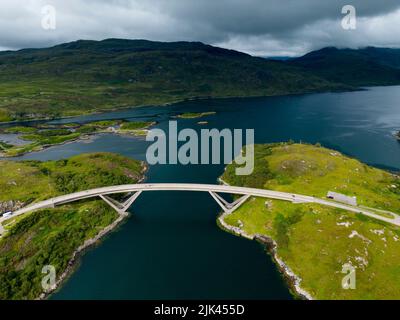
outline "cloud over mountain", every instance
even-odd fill
[[[342,0],[323,1],[317,0],[249,0],[245,1],[235,0],[184,0],[71,0],[67,1],[55,0],[1,0],[0,5],[0,48],[15,49],[30,47],[42,47],[79,39],[101,39],[113,37],[134,39],[139,38],[165,41],[186,40],[201,41],[264,56],[287,55],[299,55],[311,50],[327,46],[356,47],[371,45],[378,46],[400,47],[400,37],[393,30],[400,30],[400,2],[396,0],[369,1],[361,0],[346,1]],[[353,4],[357,11],[357,30],[345,30],[341,27],[342,7],[347,4]],[[46,5],[53,5],[56,10],[57,24],[55,30],[43,30],[41,23],[43,17],[42,8]]]

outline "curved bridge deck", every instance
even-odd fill
[[[220,185],[176,183],[149,183],[147,184],[136,184],[112,186],[93,189],[60,196],[30,205],[24,208],[17,210],[13,213],[12,217],[18,216],[28,212],[40,209],[48,208],[89,198],[99,197],[120,213],[125,213],[142,192],[157,191],[185,191],[208,192],[221,207],[224,212],[228,214],[236,210],[250,197],[258,197],[286,201],[294,203],[315,203],[358,213],[395,225],[400,226],[400,216],[392,212],[393,219],[378,214],[368,208],[344,204],[315,197],[297,194],[261,189]],[[113,194],[118,194],[120,193],[134,193],[131,197],[123,203],[120,203],[107,196]],[[241,196],[237,201],[230,203],[220,196],[219,193],[227,193]],[[0,223],[11,217],[5,218],[0,218]]]

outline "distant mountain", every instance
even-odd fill
[[[82,40],[55,46],[50,48],[0,52],[0,121],[19,120],[77,115],[131,106],[162,104],[195,98],[265,96],[355,89],[361,86],[400,84],[400,49],[367,48],[358,50],[327,48],[312,52],[302,57],[280,61],[254,57],[237,51],[220,48],[197,42],[155,42],[144,40],[107,39],[102,41]]]
[[[378,63],[384,65],[391,67],[400,69],[400,49],[385,48],[367,47],[367,48],[359,50],[359,53],[367,57],[368,57]]]
[[[293,66],[301,67],[315,75],[326,79],[332,81],[354,86],[394,85],[400,83],[400,49],[393,49],[369,47],[362,49],[338,49],[333,47],[329,47],[320,50],[311,52],[302,57],[291,60],[288,63]]]
[[[108,39],[101,41],[88,41],[84,40],[58,45],[51,48],[0,52],[0,121],[75,115],[122,107],[169,103],[189,98],[263,96],[352,89],[349,86],[323,79],[302,68],[282,62],[274,61],[258,58],[239,52],[215,47],[198,42],[173,42],[169,43],[135,40]]]
[[[294,59],[293,57],[285,56],[267,56],[269,57],[265,57],[265,59],[275,61],[286,61]]]

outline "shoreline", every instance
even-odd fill
[[[83,136],[70,140],[55,144],[50,145],[46,145],[40,146],[40,149],[28,151],[24,152],[20,154],[11,156],[5,155],[0,153],[0,160],[5,160],[9,159],[16,158],[29,154],[42,151],[47,150],[53,147],[65,145],[76,142],[81,141],[88,141],[103,133],[97,133],[95,134],[86,134]]]
[[[100,244],[100,240],[113,231],[128,217],[129,217],[129,213],[121,213],[112,223],[101,230],[95,237],[85,240],[85,242],[74,251],[71,258],[68,263],[66,268],[61,275],[57,280],[55,284],[49,291],[41,293],[36,300],[45,300],[48,298],[61,287],[64,282],[71,276],[84,253],[90,248],[97,244]]]
[[[277,243],[271,238],[264,235],[258,235],[260,234],[252,235],[248,234],[239,227],[232,226],[227,224],[224,220],[227,214],[223,213],[218,217],[217,222],[218,226],[223,230],[237,236],[245,238],[249,240],[255,240],[261,244],[265,248],[267,253],[273,258],[273,260],[278,268],[294,297],[303,300],[315,300],[306,290],[301,287],[301,283],[302,279],[294,273],[278,255],[277,250]]]
[[[105,110],[97,110],[92,112],[84,113],[78,115],[44,118],[37,118],[16,120],[0,122],[0,126],[4,125],[20,123],[22,124],[31,122],[44,121],[42,122],[61,120],[74,118],[86,116],[98,115],[105,114],[122,110],[142,108],[155,107],[163,107],[175,105],[183,102],[190,101],[216,100],[231,99],[263,98],[272,97],[299,96],[311,94],[332,93],[341,93],[350,92],[365,91],[370,90],[367,88],[381,87],[383,86],[369,86],[367,87],[359,87],[335,90],[315,91],[311,91],[292,93],[288,93],[264,95],[232,96],[216,96],[198,97],[194,97],[184,98],[163,103],[157,104],[148,104],[133,106],[118,106]],[[388,86],[384,86],[382,87],[398,86],[400,85],[390,85]]]
[[[251,235],[247,233],[239,227],[236,227],[228,224],[223,220],[228,214],[223,212],[219,216],[217,220],[218,226],[223,230],[237,236],[245,238],[249,240],[255,240],[261,244],[265,248],[267,252],[272,258],[278,269],[283,276],[290,290],[295,298],[306,300],[314,300],[310,293],[301,287],[301,283],[302,279],[292,271],[288,265],[280,258],[277,252],[278,246],[274,239],[265,235],[255,234],[256,235]],[[229,185],[219,176],[218,181],[224,185]]]
[[[80,260],[80,259],[88,249],[95,246],[100,244],[102,239],[113,231],[118,227],[119,227],[124,220],[130,216],[129,211],[124,213],[120,213],[116,220],[115,220],[110,224],[102,229],[95,237],[85,240],[85,242],[76,249],[74,251],[71,258],[68,263],[66,268],[56,282],[55,286],[47,292],[43,292],[36,300],[45,300],[49,297],[60,288],[65,281],[69,279],[67,278],[72,275]],[[148,164],[144,161],[142,161],[142,166],[141,177],[136,183],[140,183],[146,180],[146,173],[149,169]]]
[[[146,136],[141,134],[135,134],[131,132],[111,132],[101,131],[99,132],[85,134],[74,139],[50,145],[46,145],[40,146],[40,148],[36,150],[27,151],[16,155],[5,155],[0,152],[0,160],[5,160],[9,159],[16,158],[29,154],[37,152],[41,152],[45,150],[51,149],[53,147],[61,146],[66,145],[72,143],[84,141],[88,141],[88,143],[92,142],[96,138],[105,134],[109,134],[116,135],[123,137],[134,138],[142,138]],[[145,130],[150,131],[147,127]]]

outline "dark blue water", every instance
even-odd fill
[[[184,192],[144,193],[131,208],[132,215],[126,223],[110,236],[98,247],[88,252],[83,258],[79,268],[53,298],[58,299],[126,299],[223,298],[287,299],[291,297],[285,284],[271,260],[257,243],[235,237],[220,230],[215,223],[219,208],[207,194]],[[400,143],[394,139],[393,133],[400,128],[400,87],[379,87],[365,91],[346,93],[331,93],[284,97],[212,100],[186,102],[166,107],[151,107],[127,110],[105,114],[58,121],[63,122],[81,122],[103,119],[153,120],[158,122],[157,127],[167,129],[169,119],[180,112],[201,111],[217,111],[216,115],[201,119],[210,122],[205,126],[197,125],[198,119],[179,119],[178,128],[244,128],[254,128],[256,142],[261,143],[291,140],[313,143],[319,142],[370,164],[393,170],[400,170]],[[58,159],[86,152],[106,151],[115,152],[138,159],[144,159],[147,145],[143,138],[130,138],[103,134],[90,143],[78,142],[56,147],[37,153],[27,155],[18,159]],[[224,170],[222,165],[161,165],[150,167],[147,182],[176,182],[215,183]]]

